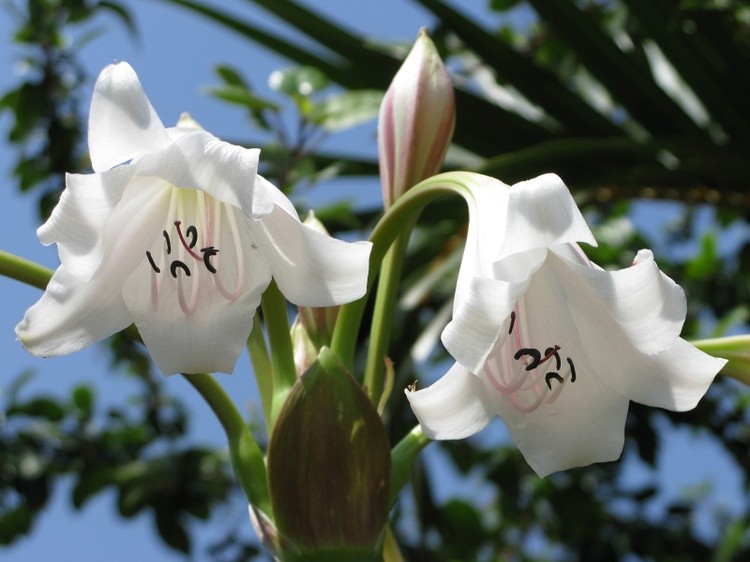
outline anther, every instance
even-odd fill
[[[146,251],[146,255],[149,262],[151,266],[156,273],[160,273],[160,268],[158,268],[151,255],[150,251]]]
[[[183,246],[192,257],[197,260],[201,260],[203,258],[194,252],[192,248],[195,244],[195,240],[192,245],[188,245],[184,237],[180,227],[181,225],[181,221],[177,220],[174,223],[180,240]],[[196,228],[194,227],[188,227],[188,233],[190,232],[190,228]],[[196,231],[196,242],[197,240],[197,229]]]
[[[533,357],[533,360],[524,368],[528,371],[535,369],[541,362],[541,354],[539,350],[531,348],[523,348],[515,352],[514,359],[519,360],[526,355]]]
[[[177,276],[177,270],[178,268],[182,269],[187,276],[191,276],[191,272],[187,265],[183,262],[179,260],[174,260],[171,265],[170,270],[172,275],[176,280]]]
[[[514,324],[515,326],[516,315],[515,311],[511,311],[510,316],[510,325],[508,333],[510,334],[513,332]]]
[[[200,249],[201,253],[203,253],[203,260],[204,264],[208,271],[214,274],[217,273],[217,269],[210,263],[210,258],[215,255],[220,251],[212,246]]]
[[[560,346],[556,345],[553,347],[545,349],[545,355],[539,363],[543,363],[549,359],[554,356],[556,361],[556,370],[559,370],[561,367],[561,360],[558,351],[560,350]]]
[[[571,377],[570,382],[575,382],[576,380],[576,372],[573,361],[569,358],[566,358],[571,371]]]
[[[552,390],[551,382],[552,378],[561,384],[563,384],[563,379],[561,375],[559,373],[551,371],[545,375],[545,381],[550,391]]]
[[[164,236],[167,247],[167,254],[171,254],[171,243],[170,238],[166,230],[163,230],[163,236]]]

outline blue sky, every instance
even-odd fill
[[[218,136],[229,139],[252,136],[240,111],[211,99],[202,89],[218,82],[212,70],[217,63],[229,63],[243,71],[256,88],[271,95],[266,85],[270,72],[289,63],[194,16],[156,1],[127,1],[136,18],[141,38],[134,40],[112,19],[102,19],[105,33],[83,49],[83,59],[92,80],[103,66],[117,60],[126,60],[134,66],[151,101],[166,125],[175,122],[182,111],[189,111],[202,126]],[[150,515],[126,521],[117,517],[114,494],[104,494],[92,501],[82,513],[69,508],[69,485],[56,490],[51,508],[38,521],[31,535],[0,554],[5,562],[106,560],[112,562],[139,560],[175,561],[184,559],[162,546],[152,529]],[[21,372],[30,368],[37,374],[27,391],[43,391],[63,395],[79,382],[95,383],[102,403],[116,403],[135,389],[124,378],[107,375],[107,354],[96,346],[68,357],[40,360],[27,355],[14,339],[13,328],[28,306],[39,298],[39,291],[9,280],[0,280],[3,304],[0,314],[0,353],[4,360],[0,369],[0,391]],[[381,39],[411,42],[420,27],[433,21],[428,14],[407,0],[319,0],[314,6],[359,31]],[[36,238],[36,208],[33,198],[18,196],[11,177],[12,153],[0,149],[0,175],[5,181],[0,208],[0,247],[53,268],[58,264],[55,248],[42,248]],[[706,451],[712,462],[694,462],[694,437],[676,432],[663,453],[671,469],[667,474],[673,491],[703,478],[725,479],[719,490],[719,501],[731,504],[732,495],[742,489],[716,451]],[[170,391],[186,401],[194,413],[191,438],[201,443],[224,444],[220,427],[184,380],[174,377],[166,381]],[[0,91],[5,91],[18,81],[17,50],[9,47],[13,24],[4,13],[0,20]],[[331,137],[326,147],[376,156],[374,121],[344,135]],[[241,360],[233,376],[222,376],[221,381],[241,407],[255,408],[255,393],[246,358]],[[379,187],[376,181],[326,185],[322,190],[330,196],[345,194],[355,199],[378,197]],[[199,536],[195,559],[200,561],[205,540],[218,537],[222,525],[242,515],[243,505],[234,505],[222,511]],[[284,26],[244,0],[211,2],[282,30]],[[462,0],[461,8],[482,13],[487,0]],[[643,476],[645,468],[633,464],[631,473],[634,484]],[[9,118],[0,117],[0,130],[7,131]],[[496,433],[504,431],[498,422],[489,430]],[[692,463],[690,472],[683,468]]]

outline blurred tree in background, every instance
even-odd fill
[[[488,0],[487,10],[506,15],[497,29],[462,13],[459,2],[413,0],[434,14],[437,22],[430,32],[454,74],[457,91],[457,124],[448,167],[478,171],[511,183],[551,171],[565,178],[592,224],[600,246],[586,250],[600,265],[626,266],[640,247],[679,248],[657,255],[662,269],[684,286],[691,300],[684,338],[747,332],[750,247],[746,239],[727,247],[724,234],[746,224],[750,203],[746,180],[750,170],[750,3],[730,0]],[[745,387],[721,376],[694,412],[679,414],[632,406],[623,460],[649,467],[635,487],[624,476],[628,462],[608,463],[537,479],[513,445],[486,431],[481,438],[430,445],[441,470],[424,461],[396,509],[394,528],[407,560],[745,560],[750,554],[750,500],[740,497],[740,513],[715,512],[700,493],[665,499],[658,454],[670,432],[683,427],[727,452],[747,489],[750,472],[750,395]],[[192,544],[184,523],[191,517],[205,518],[235,490],[224,451],[190,447],[180,440],[191,414],[168,394],[140,347],[122,336],[109,340],[110,361],[141,381],[139,397],[112,409],[95,425],[89,423],[98,401],[90,387],[78,386],[67,400],[23,394],[24,374],[4,391],[0,419],[0,543],[9,544],[29,532],[62,475],[73,476],[72,504],[78,509],[102,490],[116,489],[120,514],[128,518],[150,509],[161,537],[173,548],[189,553]],[[190,0],[161,0],[197,14],[252,43],[288,58],[290,67],[274,76],[275,99],[264,99],[251,89],[237,60],[218,60],[212,94],[248,116],[248,145],[263,132],[263,173],[294,198],[295,190],[335,178],[377,175],[377,154],[365,159],[317,151],[321,138],[373,118],[381,96],[406,53],[403,45],[378,44],[319,14],[308,1],[248,0],[245,13],[229,13],[215,3]],[[81,45],[62,40],[68,28],[91,29],[102,11],[114,12],[134,32],[131,7],[108,1],[33,0],[6,3],[6,11],[18,22],[14,42],[23,47],[25,71],[18,85],[0,97],[0,110],[12,117],[7,140],[17,153],[16,188],[39,200],[42,219],[56,202],[65,172],[86,170],[84,106],[79,93],[88,79],[77,55]],[[465,210],[451,201],[437,202],[425,211],[410,245],[390,355],[397,369],[388,425],[393,444],[415,423],[400,389],[443,369],[447,356],[434,345],[447,318],[465,230]],[[332,232],[365,231],[381,211],[336,201],[315,212]],[[210,556],[218,560],[249,560],[261,551],[229,531],[217,539]],[[253,22],[260,9],[284,20],[318,46],[296,43]],[[633,199],[639,199],[637,210],[658,221],[661,200],[682,201],[679,222],[639,229]],[[454,481],[481,482],[481,498],[458,494],[447,502],[436,499],[448,473]],[[296,128],[284,127],[290,116]]]

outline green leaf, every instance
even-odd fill
[[[12,404],[7,411],[8,416],[21,415],[46,419],[52,422],[60,421],[65,415],[65,410],[55,399],[48,397],[38,397],[25,402]]]
[[[33,518],[31,509],[25,505],[20,506],[0,515],[0,544],[10,544],[19,536],[28,533],[31,528]]]
[[[325,74],[315,67],[307,66],[296,67],[283,69],[274,71],[269,78],[269,84],[271,88],[292,97],[300,96],[304,98],[309,97],[327,87],[329,82]]]
[[[377,116],[383,96],[383,92],[375,90],[354,90],[333,95],[320,102],[314,104],[308,117],[313,122],[328,131],[338,131],[353,127],[371,120]]]
[[[719,265],[719,257],[717,251],[717,244],[715,235],[712,233],[707,233],[702,237],[700,250],[686,265],[686,274],[691,278],[697,280],[705,280],[713,277]]]
[[[240,86],[248,90],[250,89],[245,80],[237,70],[227,65],[218,65],[215,69],[216,72],[225,83],[232,86]]]
[[[82,416],[87,419],[91,416],[94,402],[94,393],[92,387],[85,385],[77,385],[72,392],[72,399],[75,406],[80,412]]]

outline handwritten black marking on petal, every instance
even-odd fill
[[[573,362],[570,358],[566,358],[566,359],[571,371],[571,377],[570,382],[575,382],[576,380],[576,372],[575,367]]]
[[[553,379],[557,381],[561,384],[563,384],[563,379],[561,375],[559,373],[551,371],[552,372],[548,372],[545,376],[545,381],[550,391],[551,390],[552,390],[551,384],[551,380]]]
[[[160,270],[155,263],[150,252],[151,251],[146,251],[146,255],[149,262],[151,266],[156,273],[160,273],[161,271]]]
[[[556,370],[560,370],[561,366],[561,360],[560,356],[558,352],[561,346],[556,345],[553,347],[547,348],[545,351],[545,356],[542,361],[543,362],[547,360],[551,357],[555,357],[556,363]]]
[[[213,274],[217,273],[217,269],[210,262],[210,258],[215,255],[220,251],[212,246],[200,249],[200,250],[203,255],[203,261],[206,268]]]
[[[179,268],[183,270],[188,277],[192,275],[191,274],[189,267],[183,262],[179,260],[174,260],[171,265],[170,270],[172,275],[176,280],[177,276],[177,269]]]
[[[541,353],[539,350],[532,348],[522,348],[517,351],[514,356],[514,359],[519,360],[526,355],[530,356],[533,358],[532,362],[525,366],[526,371],[531,371],[540,365],[541,361]]]
[[[171,254],[171,243],[170,238],[166,230],[163,230],[163,235],[165,239],[167,247],[167,254]]]
[[[510,316],[510,323],[509,332],[507,333],[511,334],[513,332],[514,324],[515,326],[516,315],[515,311],[511,311]]]

